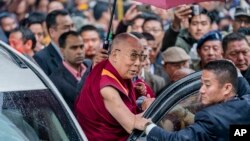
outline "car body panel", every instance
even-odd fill
[[[0,73],[1,71],[0,78],[1,82],[0,83],[0,114],[3,113],[6,107],[5,106],[9,104],[5,102],[8,101],[12,102],[12,105],[21,105],[26,104],[25,100],[29,101],[27,98],[31,93],[35,95],[41,93],[52,97],[43,97],[39,100],[39,95],[35,98],[39,102],[48,102],[52,98],[57,103],[56,107],[52,107],[52,113],[47,115],[52,121],[56,122],[55,118],[58,121],[67,122],[72,129],[70,129],[78,135],[69,140],[83,141],[81,140],[88,141],[85,135],[75,117],[70,109],[59,92],[54,85],[46,75],[35,63],[30,60],[25,56],[21,54],[5,43],[0,40]],[[22,95],[27,96],[22,98],[24,99],[24,102],[18,102],[19,99],[15,100],[9,99],[17,96]],[[57,115],[58,108],[63,115]],[[8,111],[11,111],[11,108],[17,108],[15,107],[7,107]],[[60,127],[60,123],[56,123],[53,125]],[[26,107],[18,108],[19,110]],[[56,132],[61,133],[61,130]],[[45,111],[48,113],[50,111]],[[70,132],[66,134],[71,134]],[[6,96],[2,95],[8,95]]]

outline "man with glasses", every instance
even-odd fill
[[[240,28],[245,27],[249,28],[250,26],[250,8],[246,8],[238,7],[235,9],[235,13],[234,17],[235,17],[233,24],[233,31],[235,32],[239,30]]]
[[[134,87],[132,82],[132,78],[136,76],[140,68],[141,64],[147,57],[143,54],[143,47],[139,39],[132,35],[128,33],[122,33],[117,35],[113,41],[110,55],[108,59],[101,62],[94,67],[87,78],[79,96],[75,104],[76,117],[85,133],[89,141],[100,140],[108,140],[106,141],[115,140],[126,140],[134,128],[139,128],[135,121],[138,116],[139,111],[136,105],[136,96]],[[154,99],[146,99],[146,105],[150,103]]]
[[[222,44],[224,52],[224,58],[231,60],[241,72],[243,76],[247,79],[247,80],[250,85],[250,48],[249,43],[244,35],[239,33],[231,33],[223,38]]]
[[[161,46],[162,41],[164,33],[163,28],[163,24],[161,20],[162,19],[160,19],[156,17],[148,17],[150,18],[146,18],[143,24],[142,29],[143,27],[143,32],[149,33],[154,36],[155,42],[155,58],[151,58],[152,63],[160,64],[161,65],[162,58],[160,54]]]
[[[53,11],[47,15],[46,20],[47,29],[51,39],[51,43],[46,47],[34,55],[34,58],[38,64],[43,70],[47,75],[50,75],[54,69],[55,70],[60,65],[62,64],[62,60],[63,58],[59,48],[58,37],[59,39],[60,35],[66,32],[71,30],[75,30],[73,22],[68,12],[64,10],[57,10]]]

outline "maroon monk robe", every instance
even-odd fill
[[[123,80],[115,69],[108,60],[105,60],[94,67],[94,68],[88,76],[75,105],[76,116],[83,130],[87,137],[91,141],[100,141],[98,140],[107,141],[125,141],[129,135],[126,131],[108,111],[105,107],[103,98],[100,92],[101,89],[107,86],[110,86],[118,90],[122,100],[132,113],[137,114],[138,110],[136,106],[136,100],[134,88],[131,80]]]

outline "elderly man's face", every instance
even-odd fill
[[[189,26],[188,30],[191,35],[195,40],[199,40],[202,36],[210,31],[211,27],[211,22],[208,16],[203,14],[199,15],[192,17],[192,19],[189,25]]]
[[[144,54],[144,50],[142,45],[138,43],[133,44],[136,45],[134,46],[130,46],[132,45],[130,42],[128,46],[128,44],[119,44],[121,47],[118,49],[114,49],[115,55],[116,53],[116,58],[117,58],[115,63],[117,66],[116,68],[123,79],[131,79],[137,75],[141,67],[143,61],[144,62],[146,58],[146,57]]]
[[[250,26],[250,18],[245,16],[238,16],[236,17],[235,18],[235,19],[233,23],[233,30],[235,31],[239,31],[237,30],[244,27],[249,28]]]
[[[199,57],[200,55],[202,65],[204,65],[211,61],[221,59],[223,58],[223,52],[222,45],[220,40],[217,40],[213,41],[206,41],[201,47],[198,51]]]
[[[236,66],[236,67],[240,69],[240,71],[245,71],[250,65],[250,47],[246,40],[242,40],[238,41],[233,41],[229,42],[227,46],[227,50],[225,52],[224,56],[225,58],[230,60],[233,61]]]
[[[207,106],[208,105],[214,104],[219,102],[224,101],[223,91],[225,90],[221,88],[223,87],[218,80],[218,78],[212,71],[204,70],[203,70],[201,78],[201,87],[199,91],[200,93],[200,99],[202,104]]]

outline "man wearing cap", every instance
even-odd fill
[[[237,7],[235,10],[235,12],[234,19],[235,17],[233,24],[233,30],[234,32],[238,31],[239,28],[246,27],[250,27],[250,9],[248,8]]]
[[[181,68],[189,68],[189,61],[190,57],[185,51],[185,50],[179,47],[171,47],[164,51],[162,55],[163,55],[164,65],[163,65],[165,70],[171,79],[173,77],[173,73],[177,70]]]
[[[193,69],[197,71],[201,70],[208,62],[215,60],[222,59],[223,57],[223,53],[222,44],[221,42],[222,38],[221,34],[217,31],[211,31],[206,34],[198,41],[197,46],[197,50],[199,57],[200,55],[201,60],[200,60],[199,64],[193,64]]]

